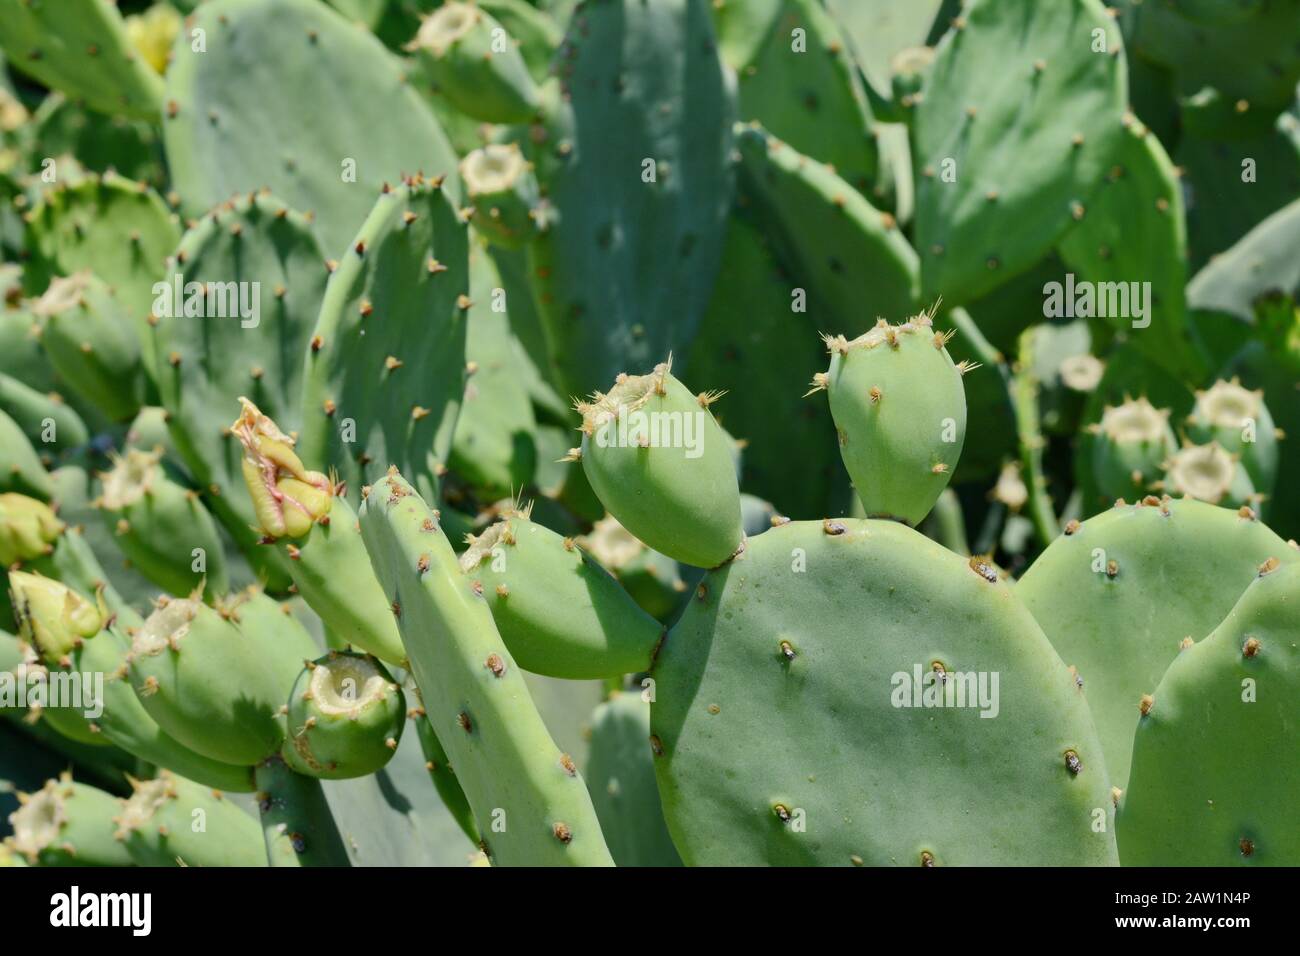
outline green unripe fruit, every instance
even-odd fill
[[[16,493],[0,493],[0,566],[7,567],[51,553],[55,541],[65,526],[45,503]]]
[[[501,635],[519,666],[535,673],[576,680],[619,676],[648,669],[664,628],[638,606],[614,578],[575,542],[531,521],[526,513],[513,513],[474,539],[459,560],[464,572],[487,601]]]
[[[708,409],[719,396],[709,393],[694,395],[670,372],[670,363],[660,363],[651,374],[639,376],[620,375],[612,389],[576,406],[583,418],[580,458],[590,485],[607,509],[626,529],[650,547],[688,565],[709,568],[725,563],[740,547],[742,535],[740,497],[729,440]]]
[[[221,595],[228,590],[224,550],[215,522],[199,499],[199,495],[168,477],[161,461],[161,452],[146,452],[128,449],[124,457],[116,458],[112,469],[103,475],[103,492],[97,503],[115,530],[115,542],[141,573],[171,594],[188,595],[205,583],[208,595]]]
[[[473,221],[475,227],[489,242],[507,249],[517,249],[537,233],[540,225],[538,219],[539,190],[533,170],[516,143],[506,145],[492,144],[469,153],[461,163],[460,172],[470,201],[475,210]]]
[[[1196,405],[1187,423],[1189,437],[1198,444],[1216,443],[1229,453],[1239,457],[1256,491],[1268,494],[1276,481],[1278,456],[1277,433],[1272,416],[1264,402],[1262,391],[1245,389],[1235,377],[1230,381],[1218,380],[1209,389],[1196,392]]]
[[[370,775],[385,766],[396,750],[406,723],[405,695],[389,673],[371,656],[345,652],[333,652],[308,664],[296,680],[288,701],[288,736],[281,752],[286,763],[299,774],[325,779],[345,779]]]
[[[95,788],[73,782],[69,773],[56,780],[49,780],[36,794],[19,794],[20,808],[9,816],[14,835],[6,840],[8,850],[23,856],[29,864],[45,866],[129,866],[132,862],[124,847],[115,837],[114,817],[119,809],[118,799]]]
[[[122,842],[134,863],[141,866],[266,866],[266,858],[260,825],[251,816],[216,790],[205,787],[162,769],[157,778],[149,781],[132,781],[133,795],[124,802],[116,821],[116,838]]]
[[[841,455],[868,516],[899,519],[916,526],[928,513],[948,483],[963,448],[966,426],[966,400],[961,378],[972,366],[954,364],[945,348],[947,336],[933,331],[932,316],[921,314],[895,327],[882,320],[874,328],[852,341],[840,336],[825,339],[832,356],[829,371],[814,378],[814,389],[826,389],[839,436]]]
[[[1237,456],[1231,454],[1216,443],[1188,446],[1174,453],[1165,463],[1164,488],[1176,496],[1192,498],[1229,508],[1235,508],[1252,503],[1256,500],[1255,490],[1249,475]]]
[[[538,90],[514,41],[496,20],[475,5],[448,1],[424,20],[414,40],[407,47],[421,58],[442,93],[456,110],[476,119],[496,123],[526,123],[534,117],[538,106]]]
[[[35,574],[17,571],[9,571],[9,583],[14,611],[19,623],[21,636],[39,652],[44,662],[57,667],[84,641],[95,636],[101,628],[103,619],[99,609],[84,598],[58,581]]]
[[[1093,444],[1093,469],[1099,493],[1106,498],[1131,500],[1142,497],[1148,493],[1168,458],[1177,448],[1176,440],[1168,423],[1169,409],[1156,409],[1146,398],[1126,401],[1118,406],[1105,408],[1100,423],[1092,428],[1097,438]]]
[[[315,658],[319,652],[309,634],[273,600],[261,594],[245,594],[216,609],[191,599],[171,599],[162,604],[134,634],[129,670],[131,683],[147,711],[166,733],[207,758],[248,767],[277,752],[285,739],[281,712],[304,661]]]

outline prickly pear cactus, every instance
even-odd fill
[[[959,557],[895,522],[841,519],[783,524],[752,540],[741,558],[706,576],[660,651],[654,669],[650,741],[670,832],[688,865],[961,865],[966,863],[1113,865],[1116,859],[1106,762],[1080,689],[1029,613],[987,562]],[[860,621],[872,620],[872,640],[864,646]],[[836,614],[851,594],[854,615]]]
[[[1285,803],[1300,784],[1293,761],[1279,760],[1274,743],[1289,736],[1300,704],[1300,626],[1294,609],[1300,597],[1300,563],[1265,570],[1247,587],[1225,620],[1208,635],[1182,650],[1151,693],[1142,699],[1133,747],[1132,771],[1117,817],[1116,827],[1122,862],[1135,866],[1293,866],[1300,858],[1300,836],[1293,808],[1277,813],[1277,800]]]
[[[1090,187],[1108,169],[1120,141],[1126,89],[1122,39],[1099,0],[1068,0],[1048,5],[1028,0],[972,0],[939,44],[912,121],[913,168],[917,173],[915,243],[921,258],[922,289],[927,300],[942,296],[949,305],[963,305],[1036,262],[1070,226],[1075,205],[1088,202]],[[1062,98],[1073,104],[1067,115],[1056,108]]]
[[[1123,789],[1128,778],[1134,727],[1138,726],[1142,697],[1151,693],[1186,638],[1197,640],[1214,629],[1268,561],[1300,562],[1300,554],[1262,524],[1248,507],[1235,512],[1195,501],[1148,497],[1137,503],[1121,504],[1085,522],[1068,524],[1063,535],[1043,553],[1016,586],[1016,594],[1035,617],[1060,656],[1073,670],[1095,718],[1113,784]]]
[[[268,187],[293,207],[315,216],[321,243],[331,257],[341,257],[382,184],[406,175],[455,176],[455,158],[437,122],[406,83],[400,63],[372,36],[348,24],[341,16],[316,0],[221,0],[204,4],[191,15],[189,30],[178,38],[164,96],[163,127],[168,161],[184,208],[193,216],[234,195]],[[287,153],[281,131],[300,130]]]

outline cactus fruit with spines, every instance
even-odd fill
[[[615,677],[648,669],[664,632],[661,624],[638,607],[619,583],[578,544],[531,520],[528,510],[511,512],[471,541],[460,557],[460,567],[482,593],[504,641],[518,664],[530,672],[573,680]]]
[[[540,97],[519,48],[504,28],[485,10],[474,4],[449,0],[432,12],[423,22],[408,49],[422,58],[427,69],[437,84],[437,90],[457,110],[475,119],[493,123],[527,123],[537,114]]]
[[[948,483],[965,441],[967,413],[962,377],[973,366],[954,363],[945,349],[950,336],[934,330],[931,314],[921,314],[895,326],[884,320],[857,338],[825,337],[831,358],[829,371],[815,376],[813,389],[826,391],[839,435],[840,453],[868,516],[896,518],[914,527],[928,513]]]
[[[1297,862],[1281,758],[1297,749],[1292,681],[1300,473],[1300,236],[1296,0],[914,0],[169,0],[0,0],[0,777],[33,794],[1,831],[0,863],[163,866],[537,865],[1265,865]]]
[[[742,537],[739,492],[728,440],[709,409],[720,394],[707,392],[694,394],[672,374],[670,362],[663,362],[646,375],[620,374],[608,392],[598,392],[576,406],[582,417],[582,444],[574,453],[595,492],[619,523],[651,547],[683,563],[708,569],[727,561],[740,548]]]
[[[287,711],[288,733],[281,754],[287,765],[302,774],[323,779],[343,779],[366,776],[383,768],[396,750],[406,723],[405,696],[392,677],[373,657],[349,652],[334,652],[307,664],[290,692]]]

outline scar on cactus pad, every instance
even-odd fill
[[[260,526],[271,537],[300,537],[309,531],[313,523],[328,514],[335,489],[329,478],[321,473],[307,470],[293,450],[294,439],[284,433],[248,399],[240,397],[241,413],[230,428],[244,447],[242,468]]]
[[[840,440],[840,453],[868,516],[891,518],[914,526],[928,514],[947,484],[964,445],[967,409],[962,377],[980,366],[964,362],[954,363],[945,348],[952,334],[933,330],[934,310],[893,326],[882,318],[874,328],[852,340],[842,336],[823,336],[831,358],[829,370],[814,377],[812,391],[826,390]]]
[[[722,395],[709,392],[693,394],[671,373],[671,357],[647,375],[620,374],[608,393],[595,392],[589,401],[575,403],[582,418],[582,447],[571,452],[571,459],[580,459],[593,490],[610,511],[628,530],[647,545],[683,563],[704,568],[716,567],[731,558],[742,545],[742,526],[740,495],[729,440],[708,409]]]

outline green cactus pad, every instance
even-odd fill
[[[262,569],[278,555],[257,547],[256,514],[243,487],[241,446],[228,427],[240,396],[248,396],[290,430],[298,427],[302,367],[329,273],[308,221],[271,196],[259,194],[225,203],[193,224],[168,262],[167,289],[155,304],[154,340],[160,368],[158,388],[178,454],[207,496],[210,508],[251,561]],[[275,570],[272,583],[288,579],[282,563]],[[209,282],[212,294],[202,294]]]
[[[14,834],[4,842],[10,851],[22,855],[30,865],[53,866],[130,866],[132,861],[125,848],[115,837],[114,819],[120,808],[119,801],[104,791],[72,781],[69,773],[57,780],[48,780],[42,790],[21,796],[21,807],[8,818]]]
[[[413,179],[400,186],[385,189],[331,276],[307,354],[302,393],[302,428],[298,452],[309,467],[332,467],[354,493],[393,464],[410,474],[420,491],[435,501],[439,475],[448,456],[465,383],[466,314],[471,304],[468,295],[468,231],[450,197],[439,183]]]
[[[588,758],[586,776],[595,808],[615,862],[617,866],[681,867],[681,859],[673,844],[664,820],[651,752],[647,744],[650,732],[650,705],[637,693],[617,692],[596,708],[591,717],[591,750]]]
[[[844,480],[835,449],[835,430],[829,411],[822,403],[803,399],[808,369],[822,361],[821,347],[794,309],[797,281],[781,268],[759,225],[734,215],[730,221],[717,284],[707,315],[683,362],[693,379],[738,396],[747,396],[759,373],[764,384],[763,401],[727,401],[716,407],[719,420],[731,434],[745,441],[741,486],[778,503],[790,514],[800,516],[830,512],[842,495]],[[789,481],[789,462],[799,461],[800,480]],[[818,305],[808,303],[808,318],[822,318]]]
[[[505,28],[490,14],[476,5],[448,0],[426,18],[408,49],[421,58],[439,93],[458,111],[476,119],[493,123],[524,123],[533,118],[538,110],[539,94],[517,44]]]
[[[1300,240],[1300,197],[1261,222],[1229,250],[1216,257],[1193,277],[1187,288],[1188,303],[1193,309],[1230,315],[1248,323],[1254,322],[1256,302],[1268,292],[1293,293],[1300,289],[1300,258],[1293,253]]]
[[[1113,811],[1103,755],[1084,701],[1067,670],[1027,611],[987,562],[958,556],[896,522],[839,519],[783,524],[752,540],[743,556],[707,576],[661,649],[655,669],[650,741],[669,829],[687,865],[1113,865],[1117,859],[1109,822]]]
[[[1076,671],[1094,716],[1113,784],[1123,789],[1129,776],[1130,755],[1141,698],[1151,693],[1185,638],[1207,634],[1220,622],[1257,574],[1260,564],[1274,557],[1286,563],[1300,561],[1300,555],[1247,512],[1238,513],[1193,500],[1146,499],[1145,503],[1118,506],[1083,523],[1072,523],[1019,580],[1015,591],[1041,625],[1062,659]]]
[[[190,28],[206,30],[206,52],[193,52],[190,42],[178,42],[168,74],[163,129],[169,167],[186,210],[195,216],[234,194],[268,187],[296,209],[314,213],[322,244],[331,257],[341,257],[383,182],[394,182],[404,174],[454,175],[456,159],[436,121],[405,81],[399,61],[375,38],[316,0],[221,0],[204,4],[191,15]],[[297,131],[290,147],[282,135],[287,128]]]
[[[154,286],[163,276],[166,257],[174,250],[180,234],[175,218],[161,198],[149,188],[111,172],[47,189],[27,215],[26,251],[29,258],[24,273],[24,286],[30,296],[43,294],[54,276],[69,276],[86,268],[111,286],[133,325],[143,333],[155,297]],[[152,368],[146,348],[146,368]]]
[[[924,518],[947,485],[964,445],[967,417],[962,375],[969,366],[954,365],[946,350],[947,336],[933,330],[932,316],[922,314],[894,327],[884,321],[852,341],[840,336],[825,339],[832,357],[829,371],[815,378],[814,388],[825,388],[839,434],[840,452],[868,516],[888,516],[915,525]]]
[[[654,549],[684,563],[703,568],[718,566],[736,552],[742,538],[739,493],[730,440],[708,410],[717,393],[694,395],[672,374],[669,363],[660,363],[651,374],[636,376],[621,375],[608,393],[595,393],[591,401],[577,404],[583,416],[581,458],[584,473],[603,504],[627,530]]]
[[[527,512],[509,514],[471,542],[459,559],[464,573],[483,593],[498,629],[519,666],[538,674],[574,680],[613,677],[647,670],[663,631],[661,624],[640,609],[612,576],[572,540],[531,521]]]
[[[116,819],[116,838],[122,842],[133,862],[140,866],[184,866],[255,867],[267,865],[261,829],[251,815],[216,791],[162,769],[156,778],[148,781],[132,781],[133,793],[122,805]]]
[[[223,595],[229,588],[225,565],[224,547],[214,520],[195,492],[183,486],[167,474],[159,453],[128,449],[125,456],[117,458],[112,469],[104,474],[102,492],[97,504],[114,532],[117,545],[139,571],[170,594],[188,595],[201,587],[210,596]]]
[[[318,656],[315,643],[303,628],[266,595],[248,594],[216,610],[189,599],[168,599],[134,634],[129,677],[140,701],[164,731],[202,755],[231,764],[250,766],[278,751],[286,736],[281,711],[304,662]]]
[[[0,492],[13,492],[46,500],[52,496],[53,488],[50,479],[44,468],[40,458],[22,429],[8,414],[0,409]]]
[[[495,501],[531,484],[538,459],[535,436],[537,425],[526,376],[521,374],[520,345],[511,332],[510,312],[518,301],[509,294],[488,251],[475,244],[470,251],[471,300],[466,341],[469,375],[450,453],[449,466],[481,494]],[[516,290],[515,294],[524,295],[527,290]]]
[[[369,775],[383,768],[395,752],[406,724],[405,696],[392,677],[373,657],[347,652],[333,652],[308,664],[298,678],[288,698],[288,736],[281,754],[287,765],[297,773],[322,779],[346,779]]]
[[[709,0],[609,0],[584,6],[569,24],[559,101],[550,103],[542,143],[532,156],[557,221],[529,247],[529,267],[563,395],[582,395],[608,382],[625,367],[644,367],[687,345],[706,308],[719,261],[732,191],[732,103],[710,22]]]
[[[10,65],[100,112],[156,120],[162,95],[162,80],[133,47],[115,3],[103,0],[0,0],[0,17],[6,25],[0,39]]]
[[[1300,565],[1292,564],[1264,574],[1251,583],[1223,622],[1209,636],[1178,654],[1155,689],[1136,728],[1130,782],[1117,813],[1116,831],[1125,866],[1296,866],[1300,861],[1300,828],[1296,824],[1294,795],[1300,788],[1300,767],[1284,755],[1294,753],[1300,708],[1300,622],[1295,611],[1300,599]]]
[[[0,410],[12,418],[33,445],[40,448],[43,465],[52,465],[54,459],[87,443],[90,437],[87,425],[73,408],[66,403],[59,392],[39,392],[16,378],[0,372]]]
[[[747,188],[757,197],[765,219],[774,225],[775,246],[784,259],[793,264],[795,285],[806,285],[812,304],[827,311],[812,315],[817,329],[835,334],[845,333],[860,325],[863,316],[910,314],[917,308],[919,288],[917,257],[891,215],[878,211],[830,168],[811,160],[758,127],[738,127],[737,138]]]
[[[255,768],[258,802],[267,859],[271,867],[344,867],[352,865],[347,849],[319,780],[297,774],[278,756],[273,756]]]
[[[833,167],[841,178],[861,194],[882,202],[886,197],[875,193],[879,176],[878,132],[863,86],[840,29],[818,0],[781,0],[779,15],[771,20],[756,53],[737,74],[740,119],[755,120],[794,149]]]
[[[422,706],[412,710],[411,715],[425,761],[425,767],[437,793],[463,834],[477,847],[480,837],[470,806],[464,792],[456,778],[445,749],[439,740]]]
[[[1187,245],[1182,190],[1177,171],[1157,137],[1138,121],[1129,118],[1111,168],[1093,194],[1073,209],[1078,221],[1063,237],[1059,251],[1067,264],[1096,294],[1092,312],[1128,335],[1129,342],[1173,373],[1196,381],[1208,367],[1187,324],[1184,293],[1187,277]],[[1069,314],[1088,317],[1076,304]]]
[[[108,283],[89,271],[82,271],[66,278],[54,278],[42,297],[31,307],[39,320],[42,344],[52,366],[71,390],[113,421],[129,420],[137,414],[145,398],[146,382],[141,354],[142,340],[136,329],[144,327],[137,316],[133,316]]]
[[[438,525],[438,517],[395,472],[373,486],[360,511],[362,532],[372,563],[397,616],[430,721],[443,744],[468,799],[492,863],[507,865],[610,865],[611,861],[593,807],[572,759],[556,747],[526,688],[522,674],[497,632],[487,604],[475,590]]]
[[[1063,0],[1046,4],[1032,0],[972,0],[938,46],[913,122],[913,161],[917,174],[915,240],[921,256],[922,291],[927,299],[942,297],[949,306],[966,304],[1039,261],[1071,224],[1074,205],[1087,202],[1089,189],[1113,163],[1119,146],[1127,92],[1120,34],[1099,0]],[[1063,100],[1072,104],[1067,112],[1058,107]]]

